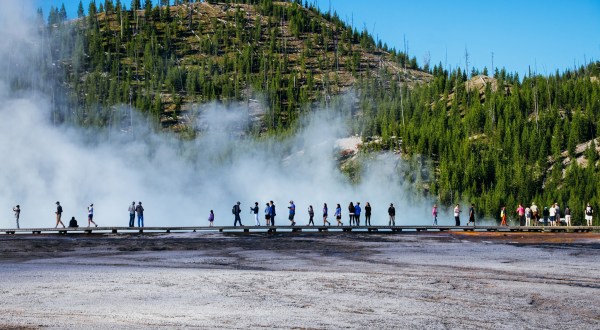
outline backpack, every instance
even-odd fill
[[[232,209],[232,214],[236,214],[236,205],[234,205]]]

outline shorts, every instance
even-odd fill
[[[592,216],[590,215],[585,215],[585,220],[587,220],[591,221],[592,220]]]
[[[341,220],[341,216],[336,216],[336,220]]]
[[[92,220],[93,218],[93,214],[89,214],[88,217],[88,219]]]
[[[551,222],[554,222],[555,220],[555,216],[550,216],[549,218]]]
[[[290,214],[288,218],[290,221],[293,221],[295,214]]]
[[[270,215],[268,214],[266,214],[265,217],[266,220],[270,220]]]

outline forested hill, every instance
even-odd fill
[[[355,30],[334,14],[319,12],[314,6],[297,2],[275,2],[268,0],[215,2],[161,1],[162,6],[152,6],[152,1],[133,0],[127,9],[117,0],[105,0],[97,6],[92,1],[85,16],[83,7],[77,20],[66,21],[64,11],[53,9],[42,29],[51,51],[43,64],[45,77],[56,79],[69,97],[68,102],[75,111],[66,111],[59,97],[54,98],[54,121],[70,121],[81,125],[108,126],[127,116],[114,105],[129,104],[153,119],[157,126],[181,132],[183,137],[194,136],[194,110],[189,106],[214,100],[225,103],[240,101],[250,105],[254,134],[273,134],[293,127],[299,114],[317,105],[327,106],[346,90],[355,91],[351,108],[353,132],[363,137],[363,151],[392,150],[399,152],[413,166],[405,175],[421,193],[447,206],[457,203],[475,203],[478,214],[498,217],[501,206],[506,206],[511,217],[519,203],[547,206],[555,202],[572,209],[575,224],[581,223],[584,205],[587,201],[600,210],[600,178],[597,135],[600,122],[600,62],[545,75],[530,73],[522,77],[499,68],[465,70],[426,63],[419,69],[416,59],[376,41],[368,32]],[[357,164],[352,170],[359,180],[362,169]]]
[[[296,2],[276,2],[269,0],[237,1],[163,1],[153,6],[151,1],[133,0],[127,9],[120,1],[106,0],[98,5],[92,1],[84,17],[84,8],[79,8],[79,19],[66,22],[64,13],[55,7],[48,16],[48,24],[54,47],[52,57],[60,62],[64,70],[66,84],[80,112],[73,120],[83,124],[106,125],[109,120],[110,107],[116,104],[129,104],[151,116],[164,127],[186,131],[191,120],[190,105],[215,100],[223,102],[240,101],[257,103],[264,109],[260,130],[290,127],[303,108],[320,101],[327,102],[331,97],[346,91],[360,79],[385,72],[395,79],[408,82],[426,81],[431,75],[417,69],[416,59],[376,42],[368,32],[353,29],[334,14],[320,12],[315,6]]]

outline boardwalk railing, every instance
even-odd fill
[[[296,233],[305,232],[374,232],[431,231],[466,231],[489,232],[600,232],[600,226],[483,226],[278,226],[274,227],[260,226],[197,226],[195,227],[81,227],[73,228],[69,227],[65,228],[22,228],[18,229],[12,228],[4,229],[0,229],[0,234],[62,234],[81,233],[85,234],[100,233],[156,233],[187,232],[214,231],[215,232],[267,233],[288,232]]]

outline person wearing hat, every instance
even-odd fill
[[[65,229],[65,226],[63,222],[61,220],[62,212],[63,214],[63,209],[59,201],[56,202],[57,208],[55,213],[56,215],[56,222],[55,229],[60,223]]]
[[[250,207],[251,213],[253,213],[255,217],[255,224],[256,226],[260,226],[259,217],[258,218],[259,209],[258,202],[255,202],[255,203],[254,207]]]
[[[540,216],[538,207],[535,202],[532,202],[532,204],[530,208],[531,212],[531,218],[533,219],[533,223],[534,225],[538,225],[539,223]]]
[[[135,224],[134,223],[136,210],[135,201],[132,201],[132,203],[129,207],[128,209],[130,218],[129,219],[129,227],[134,227]]]
[[[94,211],[93,204],[92,202],[88,208],[88,226],[89,228],[92,222],[95,226],[95,227],[99,227],[98,226],[93,220],[93,213]]]
[[[20,227],[19,223],[20,213],[20,205],[16,205],[13,209],[16,221],[16,228],[19,229]]]
[[[233,207],[232,212],[234,215],[234,228],[239,221],[240,226],[243,226],[241,222],[240,211],[241,213],[240,206],[241,203],[238,201]]]
[[[143,215],[144,209],[142,206],[142,202],[140,201],[136,207],[135,209],[137,213],[138,219],[138,227],[144,227],[144,217]]]

